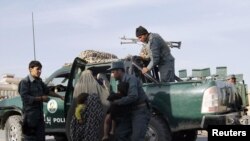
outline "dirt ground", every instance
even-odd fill
[[[207,132],[205,131],[199,131],[198,133],[198,137],[196,141],[207,141]],[[6,141],[5,137],[5,133],[4,130],[0,130],[0,141]],[[46,141],[55,141],[53,136],[46,136]]]

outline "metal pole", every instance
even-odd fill
[[[34,28],[34,24],[33,11],[32,14],[32,22],[33,36],[33,44],[34,56],[34,60],[36,60],[36,54],[35,41],[35,35]]]

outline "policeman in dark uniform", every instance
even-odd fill
[[[40,77],[41,73],[42,66],[40,62],[38,61],[31,61],[29,64],[29,70],[30,74],[22,80],[21,81],[19,85],[18,91],[21,96],[23,104],[23,121],[22,128],[24,136],[24,141],[45,141],[45,126],[43,114],[43,102],[47,102],[50,100],[49,99],[48,95],[60,98],[63,100],[65,98],[53,92],[50,92],[47,86],[45,85]]]
[[[148,99],[142,87],[142,85],[140,81],[135,76],[131,75],[125,73],[124,64],[122,61],[116,61],[111,64],[111,68],[109,69],[113,74],[114,78],[120,82],[124,82],[129,84],[128,93],[128,95],[119,99],[114,101],[112,104],[116,105],[121,106],[121,105],[131,107],[130,113],[124,115],[116,120],[115,136],[115,140],[118,141],[144,141],[148,125],[150,118],[150,111],[148,105]]]

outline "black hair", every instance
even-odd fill
[[[120,82],[117,87],[118,91],[123,95],[126,96],[128,93],[129,83],[125,82]]]
[[[29,63],[29,68],[32,68],[37,67],[42,68],[42,64],[38,61],[34,60]]]
[[[148,34],[148,33],[147,29],[141,26],[140,25],[137,29],[136,27],[136,37],[138,37],[142,35]]]
[[[77,100],[77,104],[84,104],[86,101],[89,95],[88,93],[82,93],[78,95]]]

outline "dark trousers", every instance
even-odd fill
[[[135,109],[129,114],[125,116],[121,117],[116,120],[115,137],[115,141],[144,141],[146,133],[148,128],[148,124],[150,119],[150,112],[147,106],[143,106],[145,107],[140,107],[136,109]]]
[[[23,135],[24,137],[24,141],[45,141],[45,125],[43,117],[41,117],[38,121],[37,126],[33,128],[31,128],[27,127],[30,129],[26,129],[32,131],[31,133],[27,133]]]
[[[161,82],[174,82],[175,80],[175,60],[170,58],[172,57],[170,56],[168,60],[163,64],[159,65],[159,69],[161,80]]]

